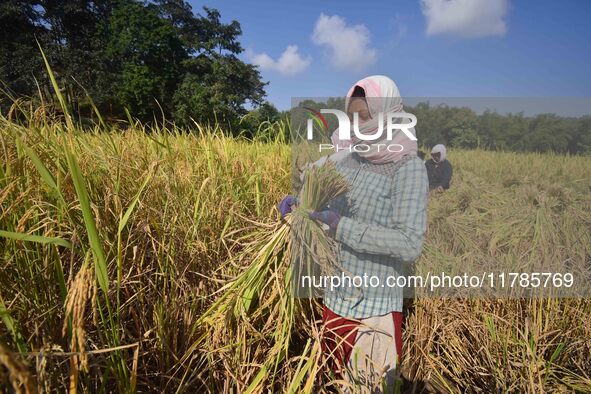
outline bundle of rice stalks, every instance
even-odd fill
[[[336,266],[335,243],[314,220],[310,219],[309,212],[324,208],[329,201],[347,191],[347,182],[337,171],[332,163],[307,169],[298,205],[285,221],[270,225],[258,223],[256,231],[235,241],[243,245],[241,252],[230,262],[245,268],[232,280],[223,286],[214,296],[218,299],[197,321],[194,330],[200,332],[200,336],[183,358],[181,362],[201,362],[205,365],[223,365],[219,370],[206,369],[196,380],[221,382],[228,376],[234,377],[233,387],[224,386],[224,390],[235,389],[239,392],[259,392],[266,388],[273,390],[279,388],[292,390],[311,389],[320,367],[320,350],[319,343],[310,339],[318,336],[315,315],[318,306],[312,298],[299,298],[293,295],[292,281],[295,274],[293,269],[292,262],[309,267],[316,265],[323,271],[330,271]],[[305,327],[306,332],[294,332],[296,327]]]
[[[329,161],[317,167],[312,167],[306,174],[299,198],[300,204],[293,213],[291,222],[292,248],[292,265],[296,270],[298,276],[303,274],[310,275],[329,275],[338,273],[338,263],[336,259],[335,241],[326,235],[327,225],[320,226],[309,217],[309,213],[325,209],[329,201],[347,191],[348,185],[345,179],[337,172],[333,163]],[[313,289],[294,289],[300,297],[310,298],[314,296]]]

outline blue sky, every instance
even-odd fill
[[[208,2],[190,1],[195,12],[200,12],[203,5],[220,10],[223,21],[239,20],[243,31],[240,41],[246,51],[239,56],[245,61],[259,65],[263,79],[269,83],[266,89],[269,101],[281,109],[289,109],[292,97],[314,97],[343,96],[357,80],[372,74],[384,74],[396,81],[403,97],[422,97],[591,96],[591,0],[549,1],[545,0],[375,0],[348,2],[331,0],[315,1],[251,1],[213,0]]]

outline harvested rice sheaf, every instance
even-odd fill
[[[299,195],[299,205],[283,221],[271,226],[261,224],[254,234],[249,235],[250,241],[234,259],[238,266],[246,267],[216,293],[217,300],[200,318],[195,327],[203,333],[186,355],[184,361],[195,361],[195,354],[205,354],[209,357],[219,357],[221,367],[219,374],[231,374],[248,378],[243,382],[237,382],[241,391],[250,392],[271,389],[277,376],[288,374],[289,386],[296,390],[303,386],[311,388],[321,367],[318,341],[309,338],[319,338],[313,310],[319,306],[313,298],[294,297],[291,282],[294,274],[292,262],[297,262],[302,267],[315,267],[325,273],[336,269],[335,243],[325,232],[318,223],[309,217],[308,213],[325,208],[328,202],[348,190],[347,182],[338,172],[331,161],[322,165],[310,167],[306,172],[302,189]],[[295,332],[296,327],[305,327],[305,332]]]

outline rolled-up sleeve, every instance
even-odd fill
[[[394,177],[391,188],[392,198],[392,207],[385,206],[383,215],[393,215],[392,227],[384,227],[373,224],[363,223],[348,217],[342,217],[337,228],[335,239],[340,242],[361,253],[388,255],[393,257],[400,261],[409,263],[415,261],[421,253],[426,228],[427,214],[428,180],[425,168],[422,161],[416,160],[410,160],[399,168]]]

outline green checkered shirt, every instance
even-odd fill
[[[326,289],[324,296],[324,304],[334,312],[344,317],[355,318],[365,318],[402,310],[403,292],[401,288],[386,286],[386,278],[406,274],[409,267],[420,255],[426,229],[428,189],[428,179],[423,161],[414,155],[406,155],[397,163],[373,164],[354,153],[337,163],[337,169],[350,183],[350,191],[330,202],[329,208],[342,215],[335,234],[339,247],[339,262],[344,274],[351,276],[376,276],[379,280],[380,286],[359,288],[344,286],[332,291]]]

